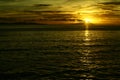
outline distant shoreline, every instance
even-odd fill
[[[9,23],[5,24],[6,23],[2,24],[0,22],[0,31],[71,31],[84,30],[88,29],[89,30],[120,30],[120,26],[118,25],[98,25],[90,24],[87,29],[86,27],[84,26],[86,25],[74,24],[31,24],[33,23],[27,24],[20,24],[16,23],[18,24],[13,24]]]

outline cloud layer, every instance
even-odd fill
[[[0,3],[1,5],[0,5],[0,12],[1,14],[0,14],[0,17],[4,16],[4,17],[7,16],[11,18],[11,17],[13,17],[17,19],[17,16],[21,15],[21,16],[23,19],[29,18],[34,20],[36,18],[38,19],[37,17],[39,16],[41,20],[42,17],[44,20],[45,18],[47,19],[50,18],[51,19],[51,17],[54,17],[52,19],[54,18],[54,19],[57,18],[56,16],[58,16],[58,19],[60,17],[66,20],[66,19],[71,19],[62,14],[66,14],[66,12],[68,12],[68,15],[71,16],[71,18],[73,18],[73,15],[72,14],[75,13],[75,15],[77,15],[80,18],[82,17],[85,17],[85,16],[96,16],[96,17],[99,17],[109,20],[111,19],[112,20],[112,19],[115,20],[115,19],[117,20],[120,19],[120,1],[119,0],[107,0],[106,2],[105,0],[97,0],[97,1],[96,0],[0,0]],[[47,13],[43,11],[48,11],[48,12],[51,11],[51,13],[48,14],[53,14],[53,15],[49,15],[47,14],[47,15],[41,15],[42,13],[41,12],[42,11],[45,14]],[[58,11],[58,12],[57,12],[58,14],[55,14],[55,11]],[[64,13],[58,13],[59,11]],[[14,14],[14,15],[12,15],[12,16],[10,14]],[[69,15],[70,13],[71,15]],[[37,17],[35,17],[36,15]],[[45,16],[47,16],[46,18]],[[55,15],[55,16],[52,16]],[[51,17],[48,17],[51,16]],[[67,11],[65,12],[65,11]],[[25,13],[23,14],[23,13]],[[3,15],[3,14],[5,14]],[[38,14],[40,14],[38,15]],[[58,14],[60,14],[58,15]],[[4,15],[6,15],[4,16]],[[25,16],[27,16],[25,17]],[[30,16],[28,17],[28,16]],[[72,11],[72,12],[71,12]],[[30,15],[31,15],[31,16]],[[11,17],[10,16],[11,16]],[[23,16],[23,17],[22,16]]]

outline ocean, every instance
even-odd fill
[[[24,25],[24,28],[21,24],[19,27],[22,26],[22,29],[17,29],[13,26],[11,27],[7,26],[5,29],[5,25],[0,27],[0,80],[120,80],[120,30],[68,30],[48,30],[50,29],[44,30],[46,29],[42,30],[32,29],[36,27],[33,26],[31,27],[31,31],[28,25]],[[44,27],[43,25],[39,25],[40,27]],[[27,28],[24,30],[25,26]]]

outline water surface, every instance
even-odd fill
[[[25,31],[20,30],[16,31],[12,31],[6,30],[8,31],[1,31],[0,34],[0,80],[86,80],[115,80],[119,80],[120,78],[120,32],[119,30],[115,31],[109,30],[105,31],[99,30],[90,30],[70,31],[40,31],[36,30],[38,31],[33,30],[33,31],[29,30]]]

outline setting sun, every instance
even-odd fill
[[[93,20],[89,18],[86,18],[84,19],[85,23],[92,23],[93,21]]]
[[[82,19],[84,20],[83,21],[88,24],[89,23],[91,23],[96,24],[101,22],[102,21],[98,18],[92,17],[86,17]]]

